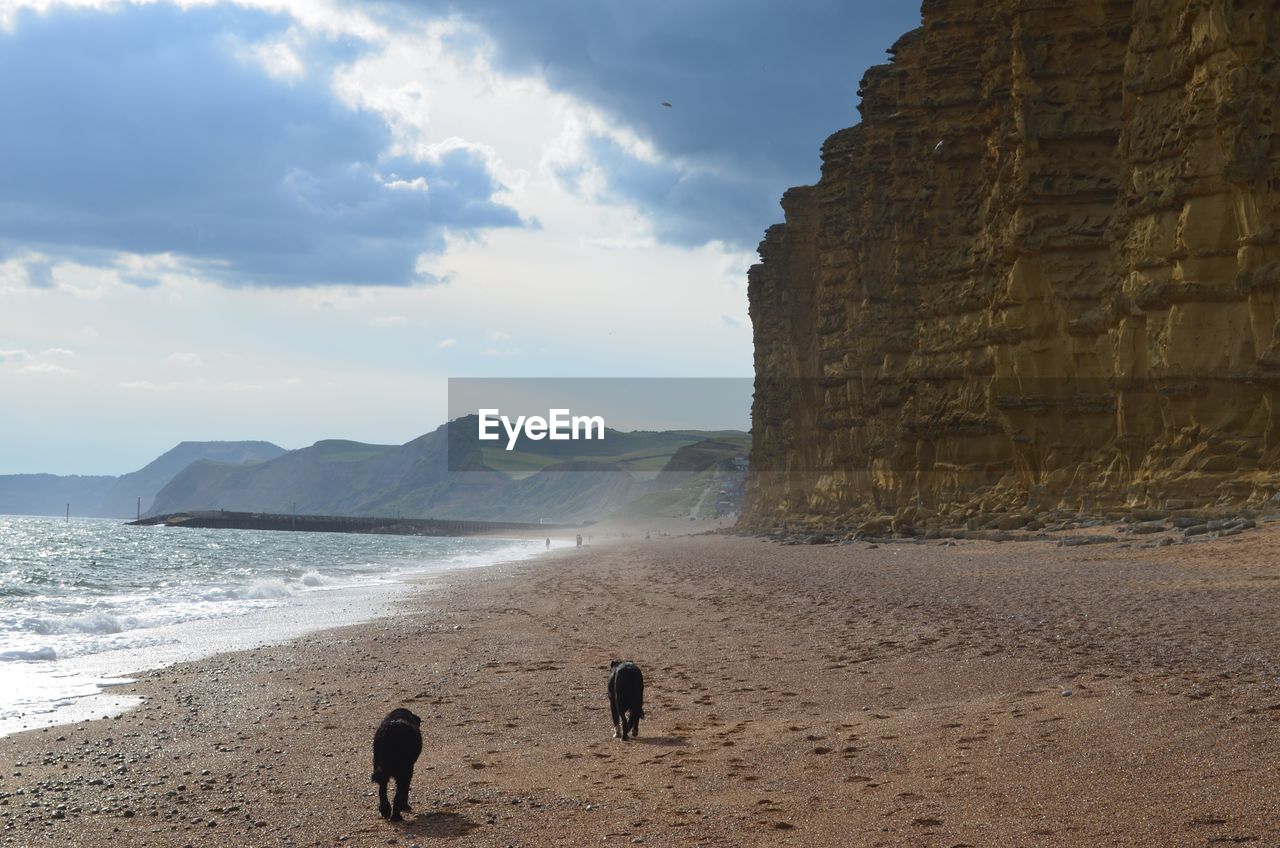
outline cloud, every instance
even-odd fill
[[[0,365],[14,365],[16,374],[49,374],[55,377],[69,377],[74,374],[78,374],[78,370],[49,360],[63,360],[76,359],[76,351],[70,351],[63,347],[52,347],[38,355],[26,350],[0,350]]]
[[[118,383],[116,387],[127,390],[148,391],[170,391],[178,386],[174,383],[170,383],[162,385],[157,384],[151,381],[143,380],[138,381],[131,381]]]
[[[196,367],[200,367],[204,365],[203,358],[197,354],[189,352],[174,352],[167,358],[169,362],[184,365]]]
[[[78,373],[75,369],[49,362],[40,361],[37,361],[24,365],[18,369],[18,373],[23,374],[43,374],[59,376],[70,376]]]
[[[125,283],[140,288],[154,288],[162,284],[161,278],[155,275],[135,273],[121,273],[120,280]]]
[[[287,17],[239,8],[176,8],[148,4],[108,12],[74,9],[17,13],[12,31],[0,31],[0,102],[5,103],[5,130],[0,137],[0,256],[30,249],[88,264],[110,264],[117,254],[174,254],[205,277],[232,285],[294,286],[326,283],[402,285],[424,280],[414,268],[420,255],[442,251],[449,235],[470,237],[490,228],[522,226],[518,214],[493,198],[502,188],[476,151],[456,147],[427,158],[388,155],[393,138],[384,117],[341,103],[330,86],[332,63],[370,48],[350,39],[302,41]],[[51,283],[49,270],[28,265],[27,275],[36,286]],[[142,274],[128,281],[146,286],[155,278]]]
[[[289,81],[297,81],[306,75],[306,68],[301,58],[289,42],[282,40],[280,41],[238,45],[237,55],[241,58],[257,62],[270,77]],[[238,38],[232,40],[238,42]]]
[[[610,136],[590,135],[586,147],[590,160],[604,175],[605,181],[594,193],[599,197],[623,203],[635,203],[651,215],[655,237],[664,242],[691,247],[722,240],[736,244],[748,240],[757,242],[770,222],[762,214],[759,199],[769,195],[771,188],[768,181],[756,176],[728,180],[706,171],[662,161],[651,161],[636,155]],[[581,183],[570,177],[569,186],[580,190]]]
[[[442,350],[454,347],[457,343],[457,338],[447,338],[441,340],[436,344],[436,348]]]
[[[77,370],[52,360],[67,360],[76,358],[76,353],[66,348],[48,348],[38,355],[24,349],[16,349],[0,350],[0,366],[7,365],[15,366],[15,372],[19,374],[36,375],[70,376],[77,374]]]
[[[781,3],[742,3],[737,0],[655,0],[646,4],[627,0],[516,2],[499,0],[400,0],[401,5],[430,15],[452,13],[478,25],[497,45],[493,62],[503,72],[541,77],[555,90],[573,95],[652,144],[658,159],[649,161],[597,146],[602,171],[615,199],[631,199],[659,224],[659,237],[682,245],[716,239],[736,248],[753,248],[768,225],[781,219],[778,201],[785,188],[817,180],[820,144],[831,132],[856,122],[857,86],[867,66],[885,61],[884,49],[920,23],[919,4],[810,0]]]
[[[28,285],[37,288],[52,288],[55,283],[52,272],[54,263],[46,258],[26,262],[24,267]]]
[[[220,392],[232,393],[261,392],[265,390],[264,385],[234,381],[214,382],[202,379],[193,381],[173,381],[158,383],[148,380],[129,381],[118,383],[117,388],[131,391],[164,393],[177,391]],[[279,382],[290,384],[288,380]]]

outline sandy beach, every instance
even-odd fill
[[[709,536],[628,541],[433,579],[395,617],[146,674],[128,689],[147,701],[121,717],[35,731],[0,740],[0,841],[25,846],[737,845],[856,846],[1186,846],[1280,843],[1280,633],[1280,527],[1270,526],[1232,539],[1146,550],[1105,545],[1061,549],[1042,543],[785,547],[753,539]],[[398,826],[379,819],[369,777],[371,735],[382,714],[404,704],[422,716],[426,742],[411,794],[416,812]],[[646,672],[648,717],[634,743],[612,740],[605,689],[608,661],[634,658]]]

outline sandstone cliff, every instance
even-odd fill
[[[871,513],[892,513],[909,522],[959,520],[978,511],[1262,502],[1280,490],[1280,438],[1274,406],[1280,381],[1277,291],[1280,286],[1280,159],[1275,114],[1280,105],[1280,7],[1266,0],[925,0],[922,25],[892,47],[893,62],[870,69],[862,81],[861,123],[826,140],[821,181],[783,196],[786,223],[769,229],[748,280],[756,347],[753,471],[743,523],[754,530],[799,517],[829,523]]]

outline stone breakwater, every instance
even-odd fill
[[[1280,347],[1276,293],[1280,283],[1280,145],[1276,144],[1276,110],[1280,100],[1280,10],[1268,0],[995,0],[926,0],[922,25],[892,46],[893,62],[870,69],[861,83],[861,123],[826,140],[820,182],[784,194],[785,224],[769,228],[749,277],[757,388],[753,412],[752,472],[742,527],[764,533],[788,520],[825,528],[874,515],[892,515],[913,526],[963,524],[982,514],[1119,508],[1262,507],[1280,491],[1280,436],[1274,406],[1280,386]]]

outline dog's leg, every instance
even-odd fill
[[[412,771],[411,769],[404,775],[401,811],[412,811],[412,807],[409,801],[409,794],[412,777]],[[398,796],[400,796],[399,787],[402,785],[397,781]]]
[[[641,710],[638,708],[633,708],[630,714],[631,718],[630,733],[632,737],[638,737],[638,730],[641,714]]]
[[[618,710],[615,696],[610,692],[610,703],[611,715],[614,728],[613,734],[613,738],[617,738],[622,734],[623,728],[621,727],[619,710]],[[625,740],[625,735],[622,736]]]
[[[411,772],[407,773],[402,773],[396,776],[396,789],[393,801],[391,821],[403,821],[402,812],[409,809],[408,796]]]
[[[379,782],[379,810],[380,814],[384,819],[392,817],[392,808],[388,798],[387,789],[387,780],[383,780]]]

